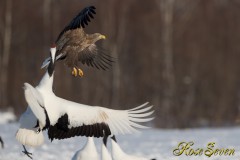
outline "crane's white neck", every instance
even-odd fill
[[[53,81],[54,77],[54,73],[50,76],[48,72],[49,71],[47,71],[41,80],[38,86],[39,88],[43,88],[48,90],[51,91],[52,91]]]
[[[109,152],[108,151],[108,150],[104,143],[102,145],[102,160],[112,160],[112,158]]]
[[[41,80],[38,86],[40,88],[44,88],[46,91],[46,89],[50,91],[52,91],[53,81],[54,73],[55,65],[54,60],[55,62],[56,47],[54,47],[50,49],[50,53],[51,53],[50,55],[51,59],[47,69],[47,71]]]
[[[119,159],[120,157],[120,159],[126,155],[117,143],[113,140],[111,140],[112,142],[112,153],[113,159]]]
[[[96,150],[95,144],[93,138],[94,137],[88,137],[87,143],[85,144],[84,149],[85,150]]]

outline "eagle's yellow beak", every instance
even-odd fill
[[[100,35],[101,40],[102,39],[106,39],[106,36],[104,35]]]

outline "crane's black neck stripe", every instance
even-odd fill
[[[46,117],[46,120],[45,125],[42,130],[44,130],[48,128],[49,128],[50,124],[50,120],[46,110],[43,106],[39,104],[44,110],[44,113]],[[39,126],[39,121],[37,121],[37,125]]]
[[[114,134],[111,138],[117,143],[117,141],[115,136]]]
[[[52,59],[51,59],[47,69],[48,71],[49,76],[51,77],[53,74],[55,67],[55,63],[52,62]]]
[[[45,108],[44,107],[44,112],[46,116],[46,123],[44,127],[43,126],[43,130],[47,129],[48,127],[49,129],[50,123],[49,117]]]
[[[38,119],[34,128],[38,128],[39,126],[39,122]]]
[[[104,145],[107,147],[107,141],[108,135],[104,135],[103,140]]]

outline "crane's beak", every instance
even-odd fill
[[[50,49],[52,61],[54,64],[55,59],[56,49],[56,47]]]

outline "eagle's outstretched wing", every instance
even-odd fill
[[[59,35],[56,41],[58,41],[60,38],[66,31],[76,29],[81,27],[85,28],[86,27],[84,26],[89,24],[87,23],[91,21],[90,18],[94,18],[93,14],[96,14],[95,9],[97,9],[93,6],[91,6],[84,8],[68,25],[67,25]]]
[[[86,66],[96,67],[94,68],[105,70],[112,66],[112,64],[114,61],[113,57],[110,56],[106,54],[104,50],[98,47],[94,44],[91,45],[79,53],[78,54],[78,61],[80,61],[82,63],[88,65]]]

